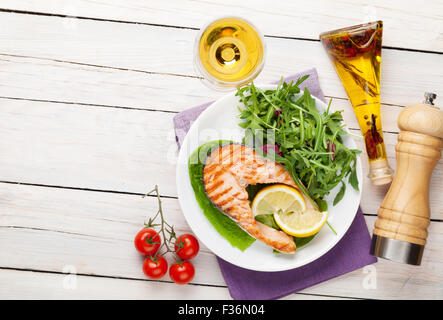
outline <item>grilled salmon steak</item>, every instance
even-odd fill
[[[263,157],[257,153],[250,147],[240,144],[226,144],[213,150],[207,158],[205,164],[203,171],[203,178],[206,193],[212,202],[225,214],[232,218],[241,227],[252,236],[279,251],[285,253],[294,253],[296,250],[296,246],[292,237],[283,232],[267,226],[255,220],[246,189],[247,185],[279,183],[288,185],[298,189],[292,178],[282,165],[272,160]],[[311,202],[305,200],[306,204],[309,206]]]

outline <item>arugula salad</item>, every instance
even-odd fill
[[[327,211],[328,207],[324,197],[330,193],[340,183],[341,187],[333,202],[334,206],[343,198],[346,191],[345,179],[349,179],[349,184],[358,191],[358,180],[356,170],[356,155],[362,151],[355,149],[350,149],[343,145],[343,136],[350,133],[344,130],[342,111],[330,112],[331,100],[326,111],[320,112],[315,106],[315,100],[306,87],[302,95],[299,86],[309,76],[304,76],[293,82],[285,83],[282,79],[276,89],[270,90],[263,90],[252,84],[239,88],[236,94],[239,98],[241,103],[239,107],[241,121],[240,126],[245,129],[244,143],[252,147],[261,154],[283,164],[301,190],[320,211]]]

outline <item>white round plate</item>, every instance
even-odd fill
[[[274,254],[272,248],[257,240],[250,247],[243,251],[230,245],[228,241],[217,232],[206,218],[196,200],[190,181],[188,166],[188,159],[191,153],[204,143],[212,140],[223,139],[241,142],[245,131],[237,125],[240,123],[238,108],[241,104],[233,92],[216,101],[205,110],[192,125],[182,144],[179,154],[176,173],[176,180],[179,202],[183,213],[192,230],[200,240],[215,254],[224,260],[243,268],[259,271],[280,271],[292,269],[305,265],[317,259],[330,250],[344,235],[353,221],[359,205],[361,196],[361,191],[356,191],[348,183],[345,196],[335,207],[331,204],[340,186],[336,187],[326,199],[329,207],[329,216],[328,220],[338,234],[336,236],[326,224],[313,240],[306,246],[297,251],[294,255]],[[358,148],[351,136],[345,135],[343,144],[352,149]],[[357,157],[357,173],[360,190],[362,185],[362,170],[360,157]],[[327,107],[320,99],[315,99],[317,108],[324,111]],[[276,85],[263,85],[259,87],[266,90],[276,88]]]

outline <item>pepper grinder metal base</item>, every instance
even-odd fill
[[[372,238],[370,253],[375,256],[397,262],[402,263],[414,265],[420,265],[425,246],[404,241],[378,236],[374,234]]]

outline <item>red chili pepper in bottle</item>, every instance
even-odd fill
[[[377,157],[377,153],[376,144],[373,138],[371,130],[368,130],[365,135],[365,140],[366,150],[369,158],[372,159],[376,159]]]

